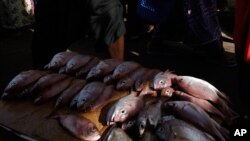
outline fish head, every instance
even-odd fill
[[[132,84],[132,80],[130,78],[126,78],[121,80],[117,83],[116,88],[116,89],[121,90],[125,90],[129,88]]]
[[[161,90],[161,96],[165,96],[170,98],[171,97],[173,96],[174,90],[174,89],[170,87],[167,87]]]
[[[139,135],[142,136],[143,135],[146,128],[146,126],[147,122],[146,117],[141,117],[138,119],[138,123]]]
[[[77,109],[84,110],[87,108],[88,99],[86,98],[90,95],[92,95],[86,91],[85,91],[83,92],[79,95],[79,96],[77,100],[76,107],[77,105]]]
[[[160,73],[157,73],[153,79],[150,84],[150,87],[156,90],[159,90],[164,88],[169,87],[172,85],[171,79],[172,78],[168,77],[168,75],[163,72],[158,72]]]
[[[127,121],[123,123],[122,124],[121,128],[124,130],[130,129],[131,128],[136,124],[136,120],[134,119]]]
[[[171,127],[167,124],[160,124],[156,127],[156,131],[155,132],[157,137],[161,140],[168,140],[170,138],[171,134],[172,130],[171,132]]]
[[[175,111],[182,111],[185,106],[187,103],[184,101],[168,101],[170,102],[166,102],[164,105],[164,106],[166,110]]]
[[[76,108],[79,95],[80,94],[76,95],[71,101],[70,104],[70,108]]]
[[[110,121],[113,122],[124,122],[127,118],[129,115],[128,107],[125,105],[122,106],[121,104],[116,104],[113,110],[113,111]]]
[[[101,73],[101,70],[96,68],[97,67],[93,67],[89,72],[86,77],[87,81],[88,80],[96,76],[96,75]]]
[[[98,130],[94,124],[90,123],[88,125],[87,123],[86,130],[86,134],[88,135],[85,135],[84,139],[87,140],[92,141],[96,141],[100,139],[101,137],[99,130]]]

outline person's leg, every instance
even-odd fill
[[[114,42],[108,47],[109,53],[112,59],[113,58],[121,60],[124,60],[124,35],[121,36]]]

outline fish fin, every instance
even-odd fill
[[[218,91],[216,92],[218,96],[228,103],[231,104],[233,103],[231,102],[229,97],[224,93],[220,91]]]

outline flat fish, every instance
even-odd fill
[[[60,115],[55,118],[57,118],[59,119],[59,123],[67,130],[73,135],[78,138],[83,140],[90,141],[95,141],[99,140],[101,136],[100,132],[97,128],[94,123],[93,123],[89,120],[83,116],[79,115],[68,114],[66,115]]]

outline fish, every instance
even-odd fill
[[[78,54],[80,55],[76,55],[74,56],[67,62],[66,67],[66,72],[68,73],[72,73],[76,72],[79,68],[84,67],[93,57],[93,56]]]
[[[174,79],[177,75],[167,70],[168,71],[162,72],[160,72],[156,74],[150,83],[151,88],[155,89],[156,90],[160,90],[164,88],[171,87]]]
[[[100,59],[96,57],[92,57],[92,58],[87,64],[82,67],[80,67],[78,71],[76,73],[76,77],[81,77],[88,73],[92,68],[98,64],[100,60],[98,60]]]
[[[107,120],[107,125],[111,125],[117,122],[123,122],[128,120],[132,117],[136,115],[143,107],[144,103],[142,99],[143,98],[136,97],[135,95],[136,93],[132,91],[131,91],[129,95],[123,97],[117,101],[109,108],[107,115],[106,122]]]
[[[180,91],[175,91],[174,94],[174,96],[181,100],[189,101],[195,104],[201,108],[205,111],[209,113],[217,116],[224,120],[226,120],[226,118],[224,114],[216,108],[216,107],[206,100],[197,98],[190,95],[184,92]]]
[[[115,126],[110,127],[112,128],[107,129],[108,131],[107,130],[104,136],[103,134],[103,138],[102,136],[101,141],[132,141],[132,140],[122,129]]]
[[[211,135],[217,140],[224,141],[229,140],[229,131],[220,125],[213,119],[202,109],[198,106],[192,103],[193,102],[183,101],[168,101],[163,104],[164,110],[171,113],[178,118],[183,120],[193,125],[199,129],[206,132]]]
[[[107,75],[103,78],[103,82],[106,84],[111,84],[116,82],[117,81],[112,78],[112,74],[109,75]]]
[[[155,133],[156,137],[163,141],[215,141],[215,139],[204,131],[198,129],[192,125],[184,121],[179,119],[174,118],[172,119],[166,120],[157,126]]]
[[[54,55],[50,62],[48,64],[44,66],[45,69],[49,69],[51,70],[55,69],[59,69],[60,67],[65,66],[68,61],[74,56],[78,54],[77,52],[71,52],[63,51],[65,52],[60,52]]]
[[[70,103],[70,102],[76,94],[78,94],[79,91],[86,85],[86,81],[81,79],[74,79],[71,83],[68,88],[65,89],[57,99],[55,106],[55,109],[58,109],[63,106]]]
[[[96,78],[98,78],[106,76],[106,75],[111,73],[115,68],[117,66],[122,63],[122,61],[118,59],[108,59],[100,61],[97,65],[90,70],[86,77],[86,80],[90,80]]]
[[[238,114],[229,107],[228,104],[230,101],[228,97],[207,81],[195,77],[189,76],[177,76],[175,79],[176,85],[183,91],[193,96],[198,98],[207,100],[218,106],[215,107],[218,107],[223,113],[224,114],[229,117],[233,120],[234,118],[238,116]]]
[[[115,93],[114,90],[114,86],[112,85],[107,85],[109,86],[105,86],[105,87],[102,94],[94,101],[88,106],[86,111],[93,111],[97,109],[106,103],[108,99],[109,100]]]
[[[112,79],[117,80],[123,78],[133,72],[138,68],[142,66],[138,63],[131,61],[126,61],[122,63],[117,66],[114,70],[112,74]]]
[[[49,71],[31,70],[27,70],[29,71],[23,71],[21,72],[12,79],[8,84],[4,90],[4,93],[1,98],[3,99],[14,96],[14,95],[16,96],[17,95],[32,85],[42,77],[50,73]]]
[[[135,85],[135,90],[138,91],[142,91],[142,89],[146,86],[143,86],[147,84],[145,83],[151,82],[151,81],[157,73],[162,72],[158,69],[149,69],[145,70],[145,73],[146,71],[145,76],[140,78],[136,80]]]
[[[65,65],[61,67],[60,67],[58,71],[59,74],[66,74],[66,66]]]
[[[153,127],[154,128],[156,127],[161,118],[162,113],[161,112],[161,108],[162,102],[160,100],[156,100],[154,99],[146,102],[144,108],[140,111],[138,116],[137,119],[137,125],[139,130],[139,134],[142,136],[143,135],[145,130]]]
[[[82,140],[91,141],[96,141],[100,139],[101,137],[100,131],[98,129],[95,124],[88,119],[83,116],[79,115],[70,114],[66,114],[64,115],[57,115],[53,117],[56,118],[57,118],[60,124],[61,125],[73,135],[78,138]]]
[[[158,140],[155,134],[153,133],[151,132],[153,131],[146,130],[143,135],[140,139],[140,141],[158,141]]]
[[[49,73],[48,71],[32,70],[26,70],[28,71],[23,71],[21,72],[12,79],[8,84],[4,90],[4,92],[20,92],[22,90],[28,85],[36,81],[41,77]]]
[[[134,117],[128,120],[123,122],[121,126],[121,129],[125,130],[125,131],[130,129],[134,127],[135,129],[137,121],[137,116]]]
[[[76,106],[78,110],[83,111],[85,111],[89,105],[93,102],[100,96],[101,96],[105,87],[105,84],[101,82],[96,81],[94,82],[93,82],[86,84],[83,88],[72,100],[70,106],[70,107],[74,108],[72,107]]]
[[[61,81],[69,77],[68,76],[68,75],[53,73],[46,75],[40,78],[32,87],[31,93],[36,94],[45,89],[56,84],[56,83]]]
[[[39,105],[45,103],[45,102],[50,100],[61,93],[62,92],[68,87],[74,78],[73,77],[69,77],[67,78],[62,80],[53,85],[52,85],[49,87],[43,90],[38,92],[38,97],[35,98],[34,103],[34,104],[38,104]]]
[[[157,91],[150,88],[150,83],[151,82],[147,81],[143,83],[145,84],[141,85],[143,86],[141,91],[139,92],[139,96],[142,97],[147,96],[145,95],[150,95],[155,97],[156,95],[157,97]]]
[[[143,77],[143,76],[145,73],[145,68],[142,67],[137,69],[136,68],[135,72],[132,73],[126,77],[119,80],[116,85],[116,89],[119,90],[126,90],[132,88],[133,88],[135,82],[138,78]]]

